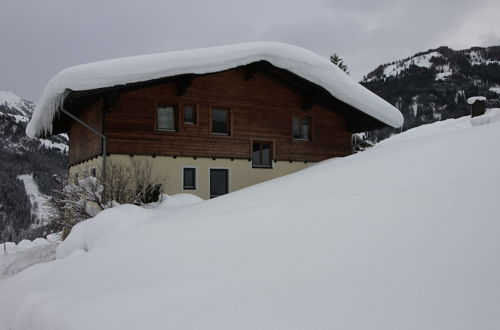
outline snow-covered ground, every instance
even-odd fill
[[[11,276],[32,265],[53,260],[55,259],[56,253],[55,255],[56,248],[60,240],[60,234],[51,234],[46,239],[42,238],[38,238],[32,241],[27,240],[23,240],[17,244],[10,242],[0,244],[0,279]]]
[[[500,124],[492,116],[485,125],[466,125],[467,118],[439,123],[440,129],[422,128],[422,135],[408,130],[406,138],[396,137],[366,151],[349,157],[325,161],[302,171],[211,200],[190,205],[175,203],[148,209],[125,205],[102,212],[96,218],[80,223],[57,249],[58,260],[33,266],[13,276],[0,280],[0,329],[107,329],[405,329],[445,330],[468,329],[496,330],[500,328],[500,202]]]

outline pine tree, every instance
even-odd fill
[[[343,59],[335,53],[333,53],[330,57],[330,61],[334,64],[336,65],[347,74],[349,75],[348,66],[345,64]]]

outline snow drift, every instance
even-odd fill
[[[468,329],[496,330],[500,328],[500,261],[500,174],[500,122],[483,125],[463,127],[421,137],[417,134],[349,157],[325,161],[300,172],[194,205],[149,209],[126,205],[103,212],[99,218],[82,223],[60,247],[60,259],[31,267],[14,276],[0,281],[0,329],[75,329],[360,329],[417,329],[421,330]]]
[[[28,137],[39,136],[52,131],[52,121],[70,91],[81,91],[146,81],[184,74],[203,74],[221,71],[264,60],[279,68],[285,69],[322,87],[338,99],[371,116],[393,127],[400,127],[403,123],[403,116],[396,108],[355,81],[326,59],[305,49],[287,44],[271,42],[254,42],[233,45],[163,53],[115,59],[91,63],[67,68],[56,75],[48,84],[38,103],[26,130]]]

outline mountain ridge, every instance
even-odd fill
[[[67,163],[67,136],[63,135],[56,136],[45,139],[29,139],[25,133],[26,126],[34,109],[35,104],[22,98],[11,92],[0,91],[0,183],[0,241],[19,241],[26,238],[41,236],[45,233],[47,221],[52,211],[49,202],[54,190],[61,186],[66,177]]]
[[[500,107],[500,46],[482,47],[473,47],[457,51],[445,46],[441,46],[395,61],[380,65],[372,71],[368,73],[360,83],[370,90],[398,108],[406,119],[402,129],[393,129],[387,128],[365,134],[365,138],[372,142],[377,142],[401,131],[436,121],[461,117],[470,113],[469,106],[465,103],[468,97],[480,95],[487,98],[486,106],[490,108]]]

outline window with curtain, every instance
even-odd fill
[[[293,120],[293,137],[294,139],[305,140],[310,140],[311,135],[310,134],[310,119],[308,118],[304,118],[294,117]]]
[[[158,107],[157,116],[157,128],[160,130],[168,130],[173,131],[177,130],[177,119],[176,121],[177,115],[176,110],[174,106],[160,106]]]

